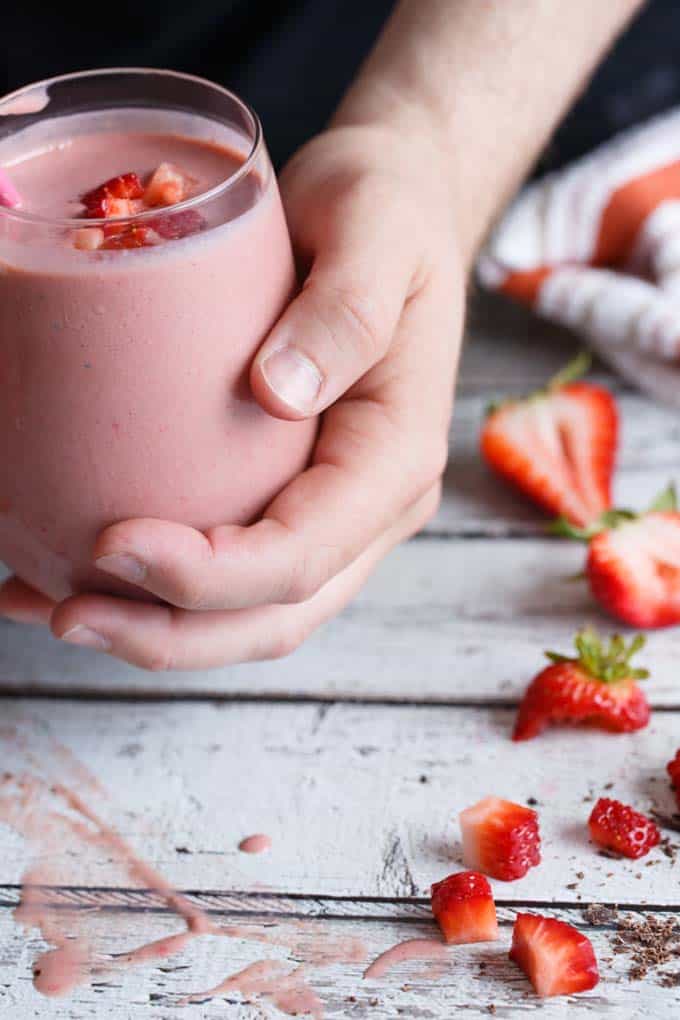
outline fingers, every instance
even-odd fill
[[[0,586],[0,615],[19,623],[30,624],[48,624],[55,604],[46,597],[15,577],[11,577]]]
[[[295,650],[313,630],[340,611],[356,594],[378,561],[397,543],[423,526],[436,510],[439,494],[436,485],[348,568],[338,575],[307,603],[291,606],[269,606],[239,611],[196,613],[99,596],[82,596],[68,600],[55,610],[52,620],[53,634],[67,642],[96,648],[145,669],[158,670],[204,669],[246,661],[279,658]]]
[[[97,567],[142,587],[172,605],[186,609],[211,611],[307,601],[396,521],[404,510],[434,485],[444,470],[448,448],[448,422],[452,398],[454,345],[448,342],[444,326],[453,336],[454,322],[441,315],[442,304],[424,293],[407,305],[397,336],[409,338],[378,368],[380,401],[369,379],[353,399],[344,399],[327,413],[315,452],[315,463],[276,498],[261,521],[250,527],[222,526],[203,534],[185,526],[151,520],[133,520],[114,525],[101,535],[94,550]]]
[[[329,236],[324,236],[300,295],[293,301],[257,353],[251,372],[251,386],[256,399],[272,415],[290,420],[316,415],[331,405],[384,356],[389,347],[417,269],[415,239],[404,240],[402,219],[381,215],[373,193],[367,189],[348,202],[346,217],[340,211],[326,228]]]

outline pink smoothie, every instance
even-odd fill
[[[79,590],[130,591],[90,567],[93,543],[101,527],[128,517],[159,517],[205,529],[220,523],[249,523],[307,462],[315,432],[314,422],[291,423],[272,419],[252,399],[247,375],[254,352],[295,291],[295,276],[290,244],[276,182],[264,158],[253,172],[237,176],[249,147],[245,139],[209,128],[209,120],[161,111],[133,110],[60,118],[0,140],[0,161],[23,196],[22,212],[52,219],[83,216],[80,195],[114,176],[133,171],[146,180],[159,164],[170,161],[192,179],[192,196],[205,193],[237,174],[234,186],[199,206],[203,230],[136,250],[84,251],[75,246],[73,225],[50,226],[0,213],[0,559],[25,580],[57,600]]]

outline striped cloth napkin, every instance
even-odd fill
[[[478,262],[478,276],[485,287],[508,295],[533,307],[540,315],[580,332],[596,352],[631,382],[662,400],[680,407],[680,108],[620,135],[572,165],[528,186],[511,206],[490,239]]]

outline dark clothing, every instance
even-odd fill
[[[296,148],[324,125],[390,13],[395,0],[133,0],[91,3],[84,17],[82,0],[12,1],[4,5],[0,38],[0,94],[37,79],[77,70],[107,66],[158,66],[191,72],[225,84],[249,101],[261,117],[274,162],[279,167]],[[680,102],[680,74],[676,57],[680,46],[680,15],[677,0],[652,0],[597,74],[590,89],[559,130],[542,163],[545,168],[576,157],[616,131]]]

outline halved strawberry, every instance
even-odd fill
[[[582,355],[550,382],[546,388],[524,399],[508,401],[491,410],[483,427],[481,438],[481,451],[488,465],[551,515],[562,515],[574,524],[584,526],[611,506],[611,483],[618,439],[618,414],[615,400],[609,392],[598,386],[574,380],[589,368],[590,358]]]
[[[671,783],[674,790],[678,806],[680,809],[680,748],[676,754],[674,759],[667,764],[667,771],[671,779]]]
[[[498,936],[498,925],[495,905],[490,885],[484,876],[471,870],[451,875],[445,879],[433,885],[431,889],[431,899],[432,911],[440,927],[446,944],[465,944],[496,940]]]
[[[530,868],[540,863],[540,839],[537,812],[523,806],[494,797],[488,797],[460,813],[463,849],[463,859],[466,866],[500,880],[512,881],[524,876]]]
[[[144,195],[146,203],[149,207],[158,206],[166,206],[179,203],[189,196],[192,186],[195,182],[193,178],[169,162],[165,162],[160,164],[151,176],[146,186]]]
[[[129,172],[110,179],[82,196],[81,200],[86,209],[86,217],[91,218],[107,218],[131,215],[131,208],[127,203],[133,200],[141,199],[144,195],[144,188],[137,174],[133,172]]]
[[[630,807],[610,798],[600,798],[593,808],[588,823],[591,839],[601,847],[612,850],[632,859],[637,859],[645,855],[660,842],[660,833],[654,822]]]
[[[657,498],[648,511],[639,513],[628,510],[609,510],[585,529],[574,528],[562,517],[551,527],[554,533],[590,542],[585,572],[594,597],[604,609],[614,617],[632,626],[644,628],[655,628],[680,623],[680,519],[675,488],[672,484]]]
[[[630,659],[645,643],[641,634],[627,646],[623,638],[616,634],[605,647],[594,630],[586,628],[577,635],[575,642],[578,655],[572,658],[550,652],[546,653],[552,664],[536,676],[528,688],[521,703],[513,734],[513,741],[532,739],[550,724],[559,722],[592,724],[613,732],[627,732],[640,729],[647,725],[650,714],[648,702],[635,681],[649,677],[648,671],[630,667]]]
[[[527,913],[519,913],[514,924],[512,945],[509,956],[526,974],[538,995],[542,997],[573,994],[591,989],[597,985],[599,978],[598,966],[592,944],[588,938],[571,925],[555,919]]]

